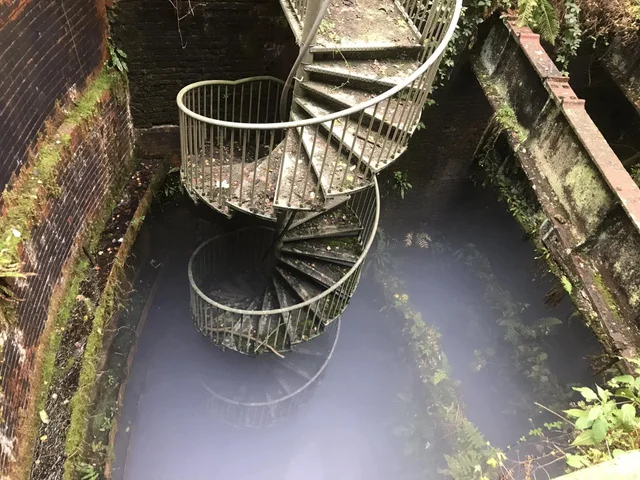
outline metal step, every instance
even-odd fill
[[[290,229],[293,229],[301,225],[334,208],[341,205],[346,202],[351,198],[348,194],[343,196],[338,196],[327,198],[323,206],[323,209],[309,213],[297,215],[298,219],[291,224]]]
[[[349,87],[349,85],[341,86],[330,85],[323,83],[311,81],[304,81],[299,84],[304,90],[304,96],[326,106],[327,110],[334,112],[355,107],[374,98],[376,94]],[[396,97],[392,97],[375,106],[369,107],[364,110],[363,118],[366,124],[371,126],[378,135],[385,136],[390,130],[401,129],[407,129],[408,125],[401,121],[403,110],[410,107],[409,102],[401,100]]]
[[[352,210],[345,205],[341,205],[320,215],[309,221],[302,224],[297,227],[286,232],[282,240],[284,243],[303,240],[321,238],[329,238],[353,236],[357,236],[362,230],[360,223]]]
[[[283,244],[281,251],[293,255],[311,258],[313,260],[322,260],[350,267],[356,262],[362,249],[359,243],[355,237],[349,237],[341,240],[345,245],[340,245],[330,239],[315,239]]]
[[[306,129],[302,136],[302,142],[306,153],[311,160],[313,168],[320,181],[323,193],[327,197],[335,195],[342,196],[365,188],[371,183],[370,173],[357,164],[358,158],[352,154],[346,144],[340,148],[335,143],[327,141],[323,130],[319,128],[315,131]],[[303,120],[300,116],[292,113],[292,120]]]
[[[320,125],[326,134],[331,134],[332,144],[343,144],[343,148],[351,155],[351,163],[355,164],[359,161],[368,167],[372,172],[377,173],[396,159],[404,150],[398,147],[396,141],[399,137],[399,131],[389,129],[386,135],[380,135],[377,130],[373,128],[369,129],[370,122],[365,122],[359,127],[355,121],[351,121],[346,124],[335,122],[332,127],[331,122],[324,122]],[[332,113],[319,103],[309,98],[296,97],[295,104],[299,106],[312,117],[321,117]],[[408,110],[402,120],[402,125],[411,111]]]
[[[405,59],[388,59],[379,61],[363,60],[348,61],[344,60],[337,60],[317,62],[304,67],[306,72],[310,75],[310,79],[338,85],[348,85],[353,88],[357,88],[379,94],[384,92],[396,86],[418,69],[420,64],[417,60]]]

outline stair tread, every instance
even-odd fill
[[[279,155],[284,157],[278,182],[275,206],[282,208],[293,208],[307,210],[318,208],[324,203],[324,199],[318,186],[317,179],[310,164],[309,158],[301,144],[299,135],[293,130],[289,130],[286,140],[286,152],[284,152],[285,144],[281,145]]]
[[[315,259],[319,259],[341,264],[347,266],[353,265],[358,259],[362,249],[358,242],[356,237],[347,237],[342,239],[314,239],[285,243],[281,249],[283,252],[305,256]]]
[[[337,265],[335,264],[318,260],[309,260],[286,254],[283,254],[280,261],[285,264],[305,274],[326,287],[332,286],[348,273],[349,267]]]
[[[294,274],[293,271],[279,265],[276,269],[280,275],[289,286],[296,294],[302,302],[309,300],[321,294],[325,289],[318,284],[304,278],[303,276]],[[296,315],[296,338],[305,341],[319,334],[323,330],[322,318],[316,310],[317,305],[312,304],[303,308],[300,314]]]
[[[340,149],[333,143],[326,140],[323,132],[319,130],[316,136],[314,130],[304,129],[302,135],[304,147],[308,157],[312,159],[312,165],[316,173],[320,178],[321,186],[325,195],[336,194],[343,195],[349,192],[359,190],[369,185],[366,173],[357,169],[357,159],[345,148]],[[291,117],[296,120],[301,119],[295,114]]]
[[[343,78],[347,81],[350,79],[356,79],[368,82],[374,82],[390,88],[397,85],[417,70],[420,64],[417,60],[407,59],[385,59],[381,60],[352,60],[348,61],[342,60],[319,61],[309,65],[305,66],[305,70],[309,72],[328,73]]]
[[[274,275],[273,277],[275,289],[279,302],[282,308],[285,308],[293,306],[301,302],[296,298],[290,288],[278,275]],[[293,327],[290,317],[290,313],[283,313],[281,315],[283,323],[285,327],[289,343],[292,343],[297,340],[296,333]]]
[[[349,87],[348,85],[338,86],[328,84],[309,80],[301,83],[304,88],[323,98],[329,98],[343,109],[355,107],[374,98],[376,94],[359,89]],[[386,124],[389,125],[391,121],[399,128],[404,129],[405,127],[404,121],[400,122],[402,109],[406,104],[409,109],[409,102],[397,98],[391,97],[387,101],[383,101],[378,107],[372,106],[365,109],[365,116],[368,121],[373,117],[375,111],[375,119],[381,123],[386,118]],[[394,113],[399,109],[398,113]]]
[[[242,176],[242,180],[235,189],[232,196],[228,201],[231,207],[253,214],[271,219],[276,219],[274,207],[274,198],[275,192],[282,154],[283,145],[281,142],[268,156],[250,164],[246,164]]]
[[[280,315],[276,314],[272,314],[268,315],[261,315],[258,324],[258,332],[257,337],[264,341],[269,336],[269,344],[275,343],[275,336],[270,336],[271,331],[275,329],[280,322]],[[279,309],[280,307],[275,289],[273,285],[269,285],[266,289],[262,304],[262,311]],[[260,347],[259,350],[263,351],[265,347]],[[260,353],[257,350],[256,353]]]
[[[361,231],[362,227],[355,213],[345,203],[336,208],[328,211],[303,224],[286,232],[283,238],[283,242],[298,240],[326,237],[345,236],[355,235]]]
[[[304,340],[314,337],[323,331],[325,324],[330,322],[343,312],[339,309],[346,307],[340,296],[332,292],[308,306],[310,312],[304,314],[311,317],[304,326],[300,321],[298,327],[298,336]],[[306,301],[319,296],[329,288],[311,279],[306,275],[302,275],[299,270],[292,267],[283,261],[277,268],[279,273],[297,294],[301,298]]]
[[[367,134],[369,123],[365,121],[363,126],[358,129],[355,121],[346,121],[346,132],[344,120],[335,121],[332,129],[329,121],[321,124],[327,132],[331,130],[333,142],[343,142],[342,150],[351,152],[351,164],[357,163],[359,159],[373,172],[377,172],[392,163],[403,150],[397,148],[393,135],[388,139],[383,135],[378,135],[376,128]],[[310,116],[319,117],[332,113],[320,104],[309,98],[296,98],[296,103],[302,107]]]
[[[333,0],[325,16],[317,37],[317,44],[339,48],[367,45],[377,47],[405,45],[410,46],[418,44],[419,40],[402,15],[395,6],[393,0],[360,0],[356,1]]]
[[[297,216],[298,219],[293,222],[290,229],[293,229],[323,214],[327,211],[332,209],[348,201],[350,197],[349,195],[344,195],[340,196],[337,196],[326,198],[323,209]]]

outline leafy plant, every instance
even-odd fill
[[[569,60],[576,55],[582,41],[583,32],[580,22],[580,7],[576,4],[575,0],[564,0],[564,12],[556,59],[557,62],[565,71],[568,67]]]
[[[520,26],[528,26],[533,30],[539,32],[541,37],[552,44],[554,44],[560,32],[560,24],[557,14],[549,0],[518,0],[519,18],[519,22]]]
[[[128,71],[128,67],[126,63],[127,55],[124,51],[117,47],[116,46],[112,38],[109,38],[108,42],[109,56],[108,62],[108,66],[120,72],[121,74],[126,75]]]
[[[392,188],[399,193],[402,199],[404,199],[407,192],[412,189],[412,185],[408,181],[408,173],[405,171],[395,171],[393,177],[393,183]]]
[[[574,388],[582,397],[575,407],[564,411],[571,421],[567,420],[576,430],[571,446],[576,447],[576,453],[567,453],[566,457],[567,465],[573,468],[580,468],[612,459],[626,451],[640,449],[640,360],[630,360],[635,366],[636,379],[631,375],[623,375],[615,377],[608,381],[604,389],[597,385],[595,391],[588,387]]]
[[[77,469],[81,476],[81,480],[98,480],[100,476],[99,472],[96,471],[96,467],[93,465],[85,463],[80,463],[77,468]]]

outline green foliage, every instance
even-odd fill
[[[580,9],[574,0],[564,0],[564,15],[559,40],[559,44],[556,50],[556,61],[564,70],[568,69],[569,60],[575,56],[582,42],[583,32],[580,22]]]
[[[116,46],[111,38],[109,38],[108,45],[109,53],[109,57],[107,65],[111,68],[116,70],[125,76],[128,72],[128,67],[126,62],[127,54],[122,50]]]
[[[515,301],[508,290],[502,286],[494,274],[487,258],[479,252],[472,243],[454,253],[454,258],[466,265],[469,269],[482,283],[485,289],[484,297],[488,305],[500,315],[496,322],[502,330],[504,342],[511,346],[513,367],[531,381],[534,397],[547,401],[555,401],[562,393],[563,389],[555,375],[551,370],[548,360],[547,347],[545,339],[553,334],[562,321],[554,317],[548,317],[532,320],[526,319],[526,312],[530,305]],[[479,351],[476,355],[476,362],[473,366],[478,371],[487,363],[484,357],[488,353]]]
[[[60,193],[57,177],[64,156],[70,147],[71,137],[69,133],[82,126],[97,113],[103,95],[117,84],[114,78],[108,71],[103,71],[89,86],[68,114],[64,122],[55,134],[49,134],[42,139],[38,153],[30,165],[22,168],[19,175],[3,193],[4,213],[0,219],[0,299],[12,300],[11,288],[5,279],[25,277],[31,275],[31,272],[24,272],[19,253],[22,244],[30,238],[32,230],[39,224],[41,215],[50,199],[57,197]]]
[[[542,38],[550,43],[554,44],[560,32],[560,26],[558,17],[553,6],[549,0],[518,0],[519,18],[519,22],[520,26],[528,26],[533,30],[539,32]]]
[[[412,185],[408,181],[408,173],[405,171],[395,171],[393,175],[393,181],[392,186],[393,190],[398,192],[403,200],[407,192],[412,189]]]
[[[620,375],[609,380],[604,388],[597,386],[595,391],[588,387],[573,388],[583,397],[574,407],[564,411],[575,429],[571,445],[576,451],[566,455],[567,465],[575,469],[610,460],[623,452],[640,449],[640,360],[631,359],[630,362],[636,366],[634,375]]]
[[[84,463],[80,463],[77,468],[78,473],[81,475],[80,478],[82,480],[97,480],[101,477],[95,466],[90,464]]]

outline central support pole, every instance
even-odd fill
[[[308,0],[304,20],[302,35],[302,44],[304,45],[308,39],[309,35],[313,33],[313,37],[311,40],[311,45],[315,44],[315,37],[317,36],[317,32],[313,32],[313,27],[322,7],[323,0]],[[308,48],[302,60],[301,64],[296,73],[298,78],[303,78],[304,74],[304,66],[311,64],[313,61],[313,55]]]

